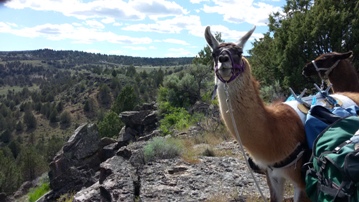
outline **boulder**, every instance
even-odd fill
[[[47,200],[54,198],[58,198],[61,194],[73,191],[78,191],[83,187],[87,187],[98,181],[93,176],[98,169],[101,162],[98,154],[100,139],[96,125],[92,124],[84,124],[77,128],[74,133],[63,147],[61,151],[56,155],[50,165],[49,177],[50,181],[50,185],[52,192],[47,196]]]
[[[152,133],[158,126],[158,122],[157,111],[147,110],[144,110],[140,111],[126,111],[122,112],[119,116],[122,121],[125,125],[122,129],[119,134],[118,140],[123,143],[125,144],[131,141],[131,142],[136,141],[140,138],[144,136],[146,136]]]
[[[111,201],[135,201],[136,197],[135,193],[139,188],[135,186],[138,180],[136,175],[135,170],[129,162],[123,158],[119,156],[114,156],[113,158],[109,159],[101,164],[100,175],[100,180],[91,186],[80,191],[75,194],[73,201],[76,202],[83,202],[102,201],[106,202]]]

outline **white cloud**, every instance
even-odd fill
[[[4,22],[0,22],[0,33],[3,32],[10,32],[12,29],[17,27],[17,25],[13,23]]]
[[[137,51],[144,51],[148,50],[148,48],[143,46],[124,46],[123,48]]]
[[[113,22],[113,26],[122,26],[122,23],[115,22],[114,24]]]
[[[5,4],[7,7],[15,9],[23,9],[28,8],[40,11],[50,11],[59,12],[66,16],[71,16],[79,19],[104,18],[105,22],[104,23],[109,22],[111,18],[125,20],[143,20],[146,16],[156,20],[158,17],[182,15],[184,14],[188,14],[188,11],[173,1],[161,0],[129,0],[128,2],[123,0],[95,0],[87,2],[80,0],[13,0]]]
[[[162,57],[185,57],[192,56],[190,57],[194,56],[193,53],[192,53],[186,49],[182,48],[170,48],[169,50],[168,48],[168,53]]]
[[[183,45],[189,45],[189,43],[185,41],[176,39],[164,39],[163,42],[176,44]]]
[[[189,1],[193,4],[198,4],[203,2],[207,2],[210,0],[191,0]]]
[[[216,32],[220,32],[221,34],[222,39],[226,41],[227,42],[234,42],[238,41],[241,37],[245,35],[250,29],[242,31],[232,30],[231,30],[227,27],[220,25],[215,25],[211,26],[211,31],[214,35]],[[263,37],[263,34],[254,32],[250,38],[249,41],[262,37]],[[202,37],[204,33],[204,28],[202,31]]]
[[[116,34],[112,32],[106,32],[95,29],[77,25],[69,24],[49,24],[49,23],[36,26],[32,27],[18,28],[13,27],[5,23],[0,23],[0,33],[10,33],[18,36],[31,38],[40,37],[51,40],[69,40],[74,43],[85,43],[89,44],[95,42],[106,42],[122,44],[148,44],[152,43],[152,39],[145,37],[133,37],[121,35]]]
[[[97,29],[102,29],[106,27],[101,23],[95,20],[88,20],[84,23],[90,27]]]
[[[164,20],[157,20],[155,23],[151,24],[137,24],[129,25],[124,27],[123,30],[129,31],[146,32],[168,33],[179,33],[183,30],[190,30],[195,28],[199,26],[201,26],[200,18],[201,17],[192,15],[188,16],[186,16],[180,15],[182,16],[177,16],[173,18]]]
[[[115,19],[110,17],[107,17],[101,20],[101,22],[105,24],[108,24],[115,23]]]
[[[224,20],[233,23],[241,23],[245,22],[251,24],[259,26],[263,26],[268,20],[269,15],[274,12],[280,11],[281,9],[280,7],[276,7],[272,5],[261,2],[255,2],[252,0],[240,0],[242,1],[229,0],[225,1],[221,0],[213,0],[214,6],[206,5],[203,6],[202,10],[207,13],[217,13],[224,16],[223,17]]]
[[[145,15],[133,9],[127,2],[120,0],[112,1],[114,0],[96,0],[89,2],[84,2],[80,0],[40,0],[42,1],[34,0],[13,0],[6,4],[7,7],[15,9],[20,9],[29,8],[34,10],[45,11],[49,11],[60,12],[66,16],[70,16],[75,17],[80,19],[101,18],[112,18],[128,20],[139,20],[145,18]]]
[[[188,14],[189,12],[185,9],[173,1],[161,0],[130,0],[129,2],[129,6],[130,6],[137,11],[145,14],[151,18],[153,19],[157,19],[158,17],[171,16],[175,16],[179,15]]]

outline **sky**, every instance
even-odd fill
[[[204,35],[205,26],[210,26],[212,33],[220,32],[224,41],[229,42],[235,42],[254,26],[257,26],[255,31],[244,47],[244,54],[248,55],[247,51],[251,49],[254,40],[262,37],[264,33],[268,31],[268,15],[274,12],[281,11],[285,4],[285,0],[142,0],[9,0],[0,0],[0,51],[36,50],[46,48],[57,50],[74,50],[112,55],[121,55],[147,57],[194,57],[207,45]]]

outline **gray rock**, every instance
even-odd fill
[[[101,164],[101,173],[106,172],[105,174],[99,174],[104,176],[100,177],[101,181],[96,183],[91,186],[80,191],[75,194],[73,202],[81,202],[104,201],[135,201],[135,193],[136,189],[134,181],[137,181],[137,178],[134,172],[136,169],[131,166],[131,164],[123,158],[119,156],[114,156],[113,158],[109,159]]]
[[[98,155],[98,146],[100,142],[100,139],[96,125],[92,124],[84,124],[76,129],[74,133],[58,154],[54,158],[50,165],[49,178],[52,191],[47,197],[47,200],[57,198],[62,194],[71,191],[77,191],[84,187],[89,186],[97,181],[93,176],[98,169],[101,162]]]
[[[16,192],[15,191],[14,198],[18,198],[26,194],[27,194],[27,193],[31,187],[35,186],[34,185],[31,181],[28,181],[24,182]]]

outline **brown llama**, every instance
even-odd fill
[[[236,43],[219,43],[212,34],[209,25],[205,31],[205,39],[212,50],[212,54],[214,62],[215,78],[217,85],[217,92],[221,116],[228,130],[238,141],[242,143],[248,153],[255,163],[266,175],[269,188],[271,201],[282,201],[285,181],[288,180],[294,185],[294,202],[310,201],[305,192],[305,185],[304,176],[302,176],[301,169],[304,161],[302,153],[307,149],[304,127],[305,114],[298,110],[298,101],[293,101],[282,103],[279,102],[268,105],[264,103],[259,94],[259,87],[258,83],[251,74],[251,67],[247,59],[242,56],[243,48],[246,42],[254,31],[255,27],[246,34]],[[331,95],[338,99],[346,98],[351,101],[343,101],[343,108],[359,102],[359,94],[349,93],[342,93],[352,99],[337,94]]]
[[[349,59],[352,55],[352,51],[341,53],[336,52],[326,53],[321,55],[311,62],[307,63],[303,69],[303,75],[309,77],[313,75],[317,75],[324,81],[329,81],[332,85],[333,92],[359,92],[359,79],[356,71]]]

